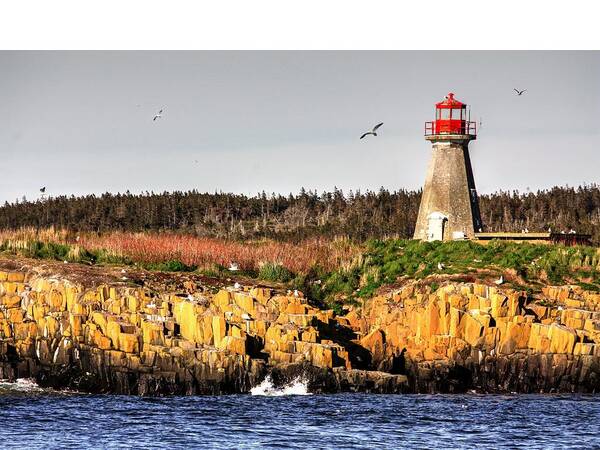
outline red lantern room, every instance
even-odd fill
[[[435,122],[425,122],[425,135],[465,135],[476,136],[476,123],[468,120],[467,111],[467,105],[455,99],[453,93],[449,93],[442,102],[436,103],[436,111]]]

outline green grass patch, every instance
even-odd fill
[[[169,272],[193,272],[198,268],[195,266],[190,266],[185,264],[178,260],[172,260],[168,261],[159,263],[148,263],[140,265],[147,270],[151,270]]]
[[[295,276],[286,268],[282,264],[266,263],[260,267],[258,274],[258,278],[267,281],[279,282],[286,283],[291,281]]]

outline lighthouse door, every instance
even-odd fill
[[[439,212],[432,212],[428,217],[428,223],[427,240],[430,241],[443,240],[444,236],[444,231],[445,225],[447,221],[447,217]]]

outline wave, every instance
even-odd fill
[[[15,381],[10,381],[6,379],[0,379],[0,391],[7,392],[14,392],[33,393],[44,392],[43,388],[37,385],[37,384],[33,379],[25,378],[20,378]]]
[[[10,382],[8,379],[0,379],[0,395],[12,395],[23,396],[34,395],[32,396],[41,395],[72,395],[78,393],[67,388],[61,389],[55,389],[48,387],[40,387],[33,378],[20,378]]]
[[[271,377],[267,376],[261,383],[250,390],[250,395],[265,396],[276,396],[299,395],[311,395],[308,391],[308,382],[300,377],[293,380],[287,385],[277,388],[273,385]]]

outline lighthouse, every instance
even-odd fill
[[[444,100],[435,105],[435,121],[425,122],[425,139],[432,143],[432,153],[427,172],[413,239],[428,241],[441,241],[471,239],[475,238],[475,233],[483,231],[474,179],[469,154],[469,142],[476,139],[476,123],[470,121],[467,112],[467,105],[457,100],[453,93],[449,93]]]

